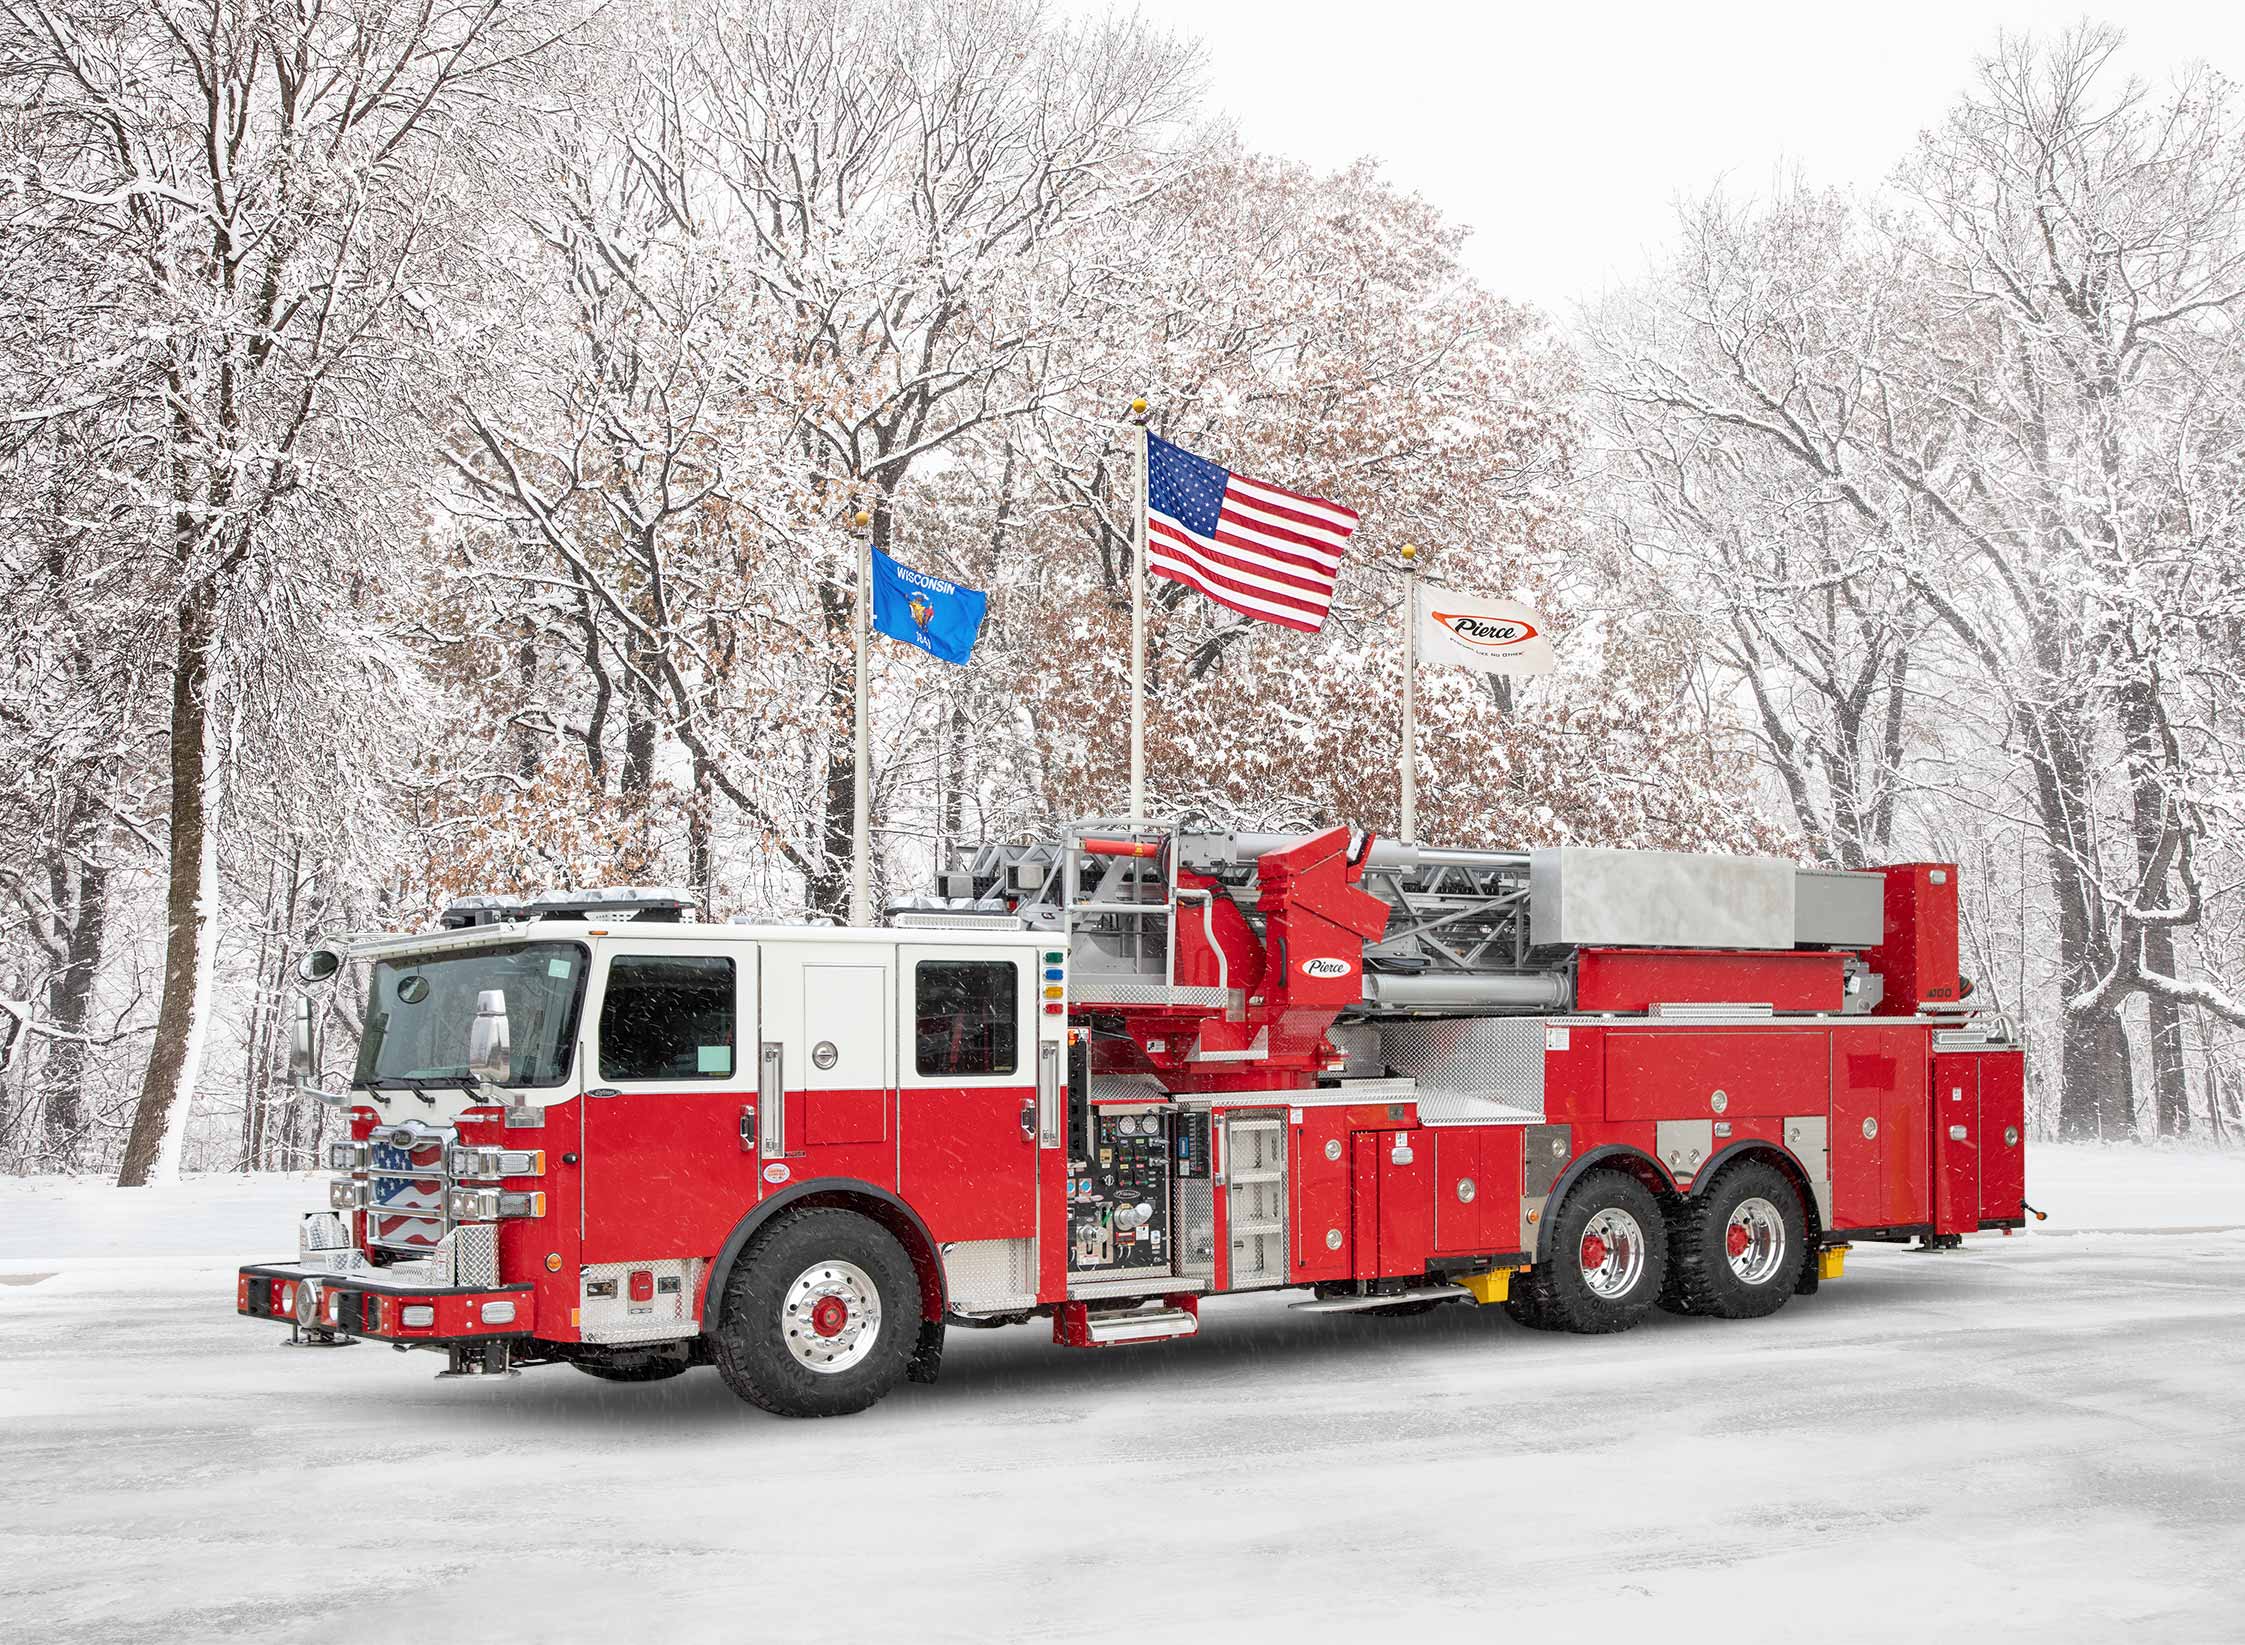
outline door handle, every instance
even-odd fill
[[[762,1152],[768,1157],[776,1158],[785,1153],[784,1121],[785,1107],[783,1095],[784,1055],[781,1042],[764,1041],[760,1045],[758,1091],[758,1105],[762,1113]]]
[[[755,1104],[743,1105],[739,1121],[739,1137],[742,1151],[753,1152],[757,1146],[757,1132],[756,1128],[757,1110]]]
[[[1019,1114],[1020,1128],[1025,1139],[1033,1141],[1036,1135],[1037,1107],[1033,1101],[1022,1104]]]

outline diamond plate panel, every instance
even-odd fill
[[[1080,1004],[1159,1004],[1195,1005],[1230,1009],[1239,1007],[1242,997],[1239,990],[1203,985],[1171,985],[1158,981],[1145,982],[1110,980],[1095,973],[1088,974],[1078,970],[1069,982],[1073,1002]]]
[[[1207,1176],[1178,1179],[1176,1186],[1177,1229],[1176,1240],[1177,1265],[1180,1275],[1213,1283],[1215,1249],[1214,1213],[1215,1209],[1215,1186]]]
[[[449,1247],[449,1267],[454,1285],[487,1287],[499,1284],[498,1231],[496,1224],[459,1225],[439,1243],[438,1257],[441,1269]]]
[[[1417,1082],[1421,1121],[1430,1125],[1503,1122],[1539,1123],[1544,1119],[1545,1019],[1538,1017],[1414,1019],[1381,1023],[1382,1053],[1389,1067]]]
[[[705,1265],[699,1258],[592,1264],[584,1266],[581,1276],[580,1333],[586,1343],[613,1344],[671,1340],[697,1335],[698,1327],[694,1312]],[[655,1279],[655,1296],[642,1303],[629,1298],[629,1275],[636,1270],[651,1271]],[[608,1284],[611,1294],[597,1297],[590,1294],[596,1282]]]
[[[1031,1306],[1036,1302],[1038,1242],[1033,1238],[962,1241],[943,1247],[944,1273],[952,1307],[968,1311],[992,1311]]]

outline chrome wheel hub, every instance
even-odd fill
[[[1646,1258],[1645,1233],[1635,1217],[1619,1207],[1607,1207],[1594,1214],[1586,1225],[1578,1253],[1584,1283],[1594,1295],[1616,1300],[1632,1291],[1643,1274]]]
[[[786,1291],[779,1321],[788,1350],[798,1362],[817,1374],[835,1374],[852,1368],[869,1354],[881,1330],[881,1308],[878,1287],[864,1270],[844,1260],[819,1262],[803,1272]]]
[[[1725,1249],[1733,1273],[1744,1283],[1757,1286],[1771,1280],[1782,1266],[1786,1250],[1785,1224],[1777,1207],[1767,1199],[1756,1196],[1741,1201],[1731,1213],[1726,1230]]]

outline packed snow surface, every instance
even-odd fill
[[[786,1423],[739,1405],[708,1370],[651,1387],[612,1387],[557,1366],[489,1386],[433,1382],[434,1355],[281,1349],[279,1328],[232,1315],[233,1263],[289,1253],[294,1212],[322,1198],[317,1178],[205,1179],[138,1192],[44,1181],[0,1183],[0,1638],[31,1640],[795,1640],[1560,1638],[2238,1640],[2245,1608],[2245,1159],[2215,1154],[2040,1146],[2029,1193],[2053,1218],[2034,1233],[1933,1256],[1859,1246],[1845,1278],[1762,1323],[1656,1320],[1618,1339],[1538,1336],[1469,1303],[1398,1321],[1288,1313],[1293,1294],[1212,1302],[1198,1341],[1094,1351],[1060,1350],[1038,1329],[953,1333],[943,1377],[850,1420]]]

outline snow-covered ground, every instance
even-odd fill
[[[1846,1279],[1760,1323],[1668,1320],[1613,1340],[1537,1336],[1470,1304],[1392,1322],[1289,1314],[1281,1297],[1212,1303],[1199,1341],[1093,1352],[1059,1350],[1034,1330],[953,1334],[943,1381],[841,1422],[782,1423],[737,1404],[709,1371],[648,1388],[612,1387],[555,1367],[492,1386],[432,1382],[433,1359],[379,1348],[293,1353],[232,1312],[232,1263],[286,1252],[294,1211],[320,1198],[315,1179],[216,1179],[133,1193],[80,1184],[0,1182],[0,1639],[63,1641],[538,1639],[1488,1639],[1526,1637],[2238,1641],[2245,1628],[2245,1157],[2040,1146],[2029,1193],[2053,1218],[2034,1234],[1937,1256],[1859,1247]]]

